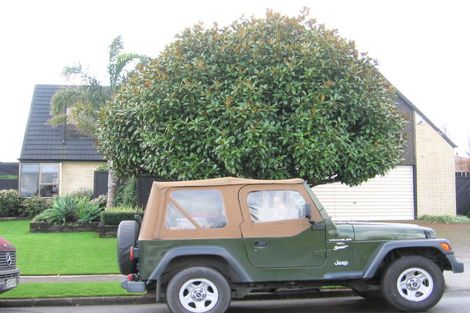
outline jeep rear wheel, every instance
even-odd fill
[[[434,306],[442,297],[445,287],[444,277],[440,268],[432,261],[426,258],[419,256],[409,256],[400,258],[395,261],[385,270],[381,283],[382,295],[387,302],[399,310],[413,312],[420,311],[424,311]]]
[[[130,220],[126,220],[121,222],[118,227],[117,236],[117,254],[119,267],[122,274],[126,275],[135,272],[136,268],[135,261],[131,260],[130,255],[130,248],[135,245],[138,238],[139,228],[139,224],[135,221]]]
[[[185,269],[177,273],[170,281],[167,288],[167,303],[172,313],[222,313],[226,311],[231,301],[231,290],[228,281],[219,272],[207,267],[198,266]]]

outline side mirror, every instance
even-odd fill
[[[307,203],[306,203],[304,207],[305,213],[305,217],[309,220],[311,220],[312,216],[311,208],[311,204]]]

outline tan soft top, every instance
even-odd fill
[[[158,188],[181,187],[187,187],[210,186],[217,186],[240,185],[263,184],[300,184],[304,183],[304,180],[299,178],[280,180],[263,180],[249,179],[233,177],[223,177],[225,178],[220,178],[201,180],[176,181],[170,182],[154,182],[153,185]]]
[[[247,185],[265,185],[265,188],[270,188],[266,185],[279,185],[286,184],[295,185],[304,183],[304,179],[270,180],[259,180],[229,177],[203,180],[165,182],[153,182],[152,188],[150,193],[140,231],[139,240],[149,240],[175,238],[183,239],[188,238],[232,238],[240,236],[240,232],[239,225],[241,221],[240,211],[238,205],[238,192],[233,191]],[[225,201],[237,205],[230,205],[226,207],[227,218],[230,220],[229,225],[223,229],[188,230],[179,230],[177,231],[164,229],[165,197],[168,188],[179,187],[211,187],[215,187],[223,193]]]

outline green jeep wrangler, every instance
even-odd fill
[[[448,240],[436,238],[435,232],[429,228],[403,224],[333,222],[306,183],[302,179],[279,180],[256,180],[233,178],[221,178],[208,180],[173,182],[154,182],[143,219],[121,222],[118,229],[118,258],[121,272],[128,276],[121,286],[130,292],[141,292],[152,288],[156,288],[156,301],[165,301],[173,313],[202,312],[226,312],[232,298],[238,299],[257,292],[284,293],[304,293],[326,285],[350,286],[359,296],[370,299],[383,299],[401,311],[422,311],[433,307],[442,297],[445,287],[443,270],[451,270],[455,273],[464,272],[463,263],[458,263]]]

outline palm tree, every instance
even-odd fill
[[[53,96],[51,100],[51,115],[50,124],[55,125],[60,125],[66,123],[74,126],[80,131],[92,137],[97,137],[97,126],[98,114],[100,110],[106,103],[117,88],[126,78],[128,74],[127,69],[137,61],[144,63],[148,61],[149,57],[133,53],[122,53],[123,48],[123,44],[121,36],[117,36],[112,42],[109,48],[109,62],[108,66],[109,86],[103,86],[97,79],[82,68],[81,64],[74,66],[66,66],[63,71],[63,74],[69,82],[73,78],[78,78],[80,85],[76,86],[67,86],[57,91]],[[116,187],[116,180],[113,174],[112,166],[112,162],[108,160],[108,190],[107,207],[113,206]]]

